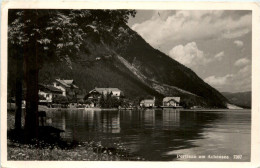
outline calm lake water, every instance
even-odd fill
[[[251,114],[251,110],[225,111],[220,111],[216,112],[210,111],[181,111],[170,109],[164,110],[127,111],[91,111],[79,110],[75,111],[71,110],[53,112],[52,125],[67,132],[62,136],[67,139],[73,139],[79,141],[88,141],[90,140],[101,141],[104,146],[109,147],[115,147],[114,143],[121,143],[128,149],[130,153],[135,154],[151,161],[181,161],[185,160],[192,161],[250,161]],[[205,156],[205,158],[197,158],[200,156]],[[238,155],[236,160],[233,155]],[[216,158],[212,155],[219,157],[223,159]]]

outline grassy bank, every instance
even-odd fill
[[[33,160],[60,161],[113,161],[128,160],[127,158],[123,158],[117,155],[112,154],[111,151],[109,154],[107,151],[103,151],[103,153],[99,153],[93,151],[96,150],[88,144],[87,143],[83,145],[78,145],[70,149],[62,149],[58,147],[47,146],[42,148],[37,147],[34,145],[22,144],[14,142],[9,141],[8,139],[8,160]]]

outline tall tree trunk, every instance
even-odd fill
[[[38,62],[38,55],[37,51],[33,49],[31,50],[37,52],[31,52],[27,50],[26,54],[25,55],[25,62],[26,70],[25,75],[27,92],[26,90],[26,107],[25,126],[25,131],[27,139],[27,140],[31,140],[33,138],[37,138],[38,136],[38,128],[39,124],[38,115],[38,76],[39,71]]]
[[[26,136],[31,139],[32,138],[38,137],[38,91],[38,72],[36,59],[35,57],[37,56],[30,56],[30,61],[26,60],[26,84],[27,88],[26,95],[26,109],[25,126]]]
[[[34,138],[38,138],[38,129],[39,125],[38,112],[38,78],[39,68],[37,44],[37,40],[39,39],[37,35],[30,37],[29,42],[24,45],[24,54],[25,68],[25,72],[26,94],[26,105],[25,126],[25,130],[26,140],[29,141]],[[32,18],[32,13],[30,13],[30,10],[25,10],[24,14],[24,18],[26,19],[28,18]],[[32,30],[30,26],[27,26],[24,30],[26,34],[30,34]],[[37,17],[36,15],[33,17]],[[34,24],[37,25],[37,23]]]
[[[21,124],[22,105],[22,89],[23,71],[23,60],[20,53],[17,53],[16,66],[16,81],[15,98],[16,107],[15,118],[15,129],[20,130],[22,125]]]

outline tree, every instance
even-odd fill
[[[90,37],[95,37],[97,41],[111,44],[116,43],[116,38],[122,33],[120,28],[125,25],[130,15],[134,16],[136,12],[133,10],[35,10],[24,9],[20,10],[9,10],[8,27],[8,46],[10,46],[9,51],[13,50],[22,49],[21,55],[25,69],[25,81],[27,90],[26,95],[26,106],[25,129],[28,139],[37,137],[38,129],[38,78],[39,70],[44,63],[52,62],[56,63],[61,62],[65,62],[71,69],[72,67],[71,62],[76,59],[79,52],[81,51],[84,38]],[[23,68],[19,65],[17,65],[17,83],[16,88],[17,108],[21,107],[19,95],[22,81],[18,72],[22,72]],[[19,125],[20,112],[17,110],[16,124]]]
[[[106,107],[106,102],[104,94],[102,92],[102,94],[99,101],[99,105],[102,107]]]
[[[22,57],[20,53],[16,53],[17,60],[16,63],[16,74],[17,74],[15,82],[15,95],[16,99],[15,104],[16,102],[15,111],[15,128],[16,130],[20,130],[22,125],[21,123],[22,107],[22,98],[23,94],[22,87],[23,69],[23,68],[20,69],[19,67],[23,67],[23,61],[21,57]]]
[[[56,95],[58,96],[53,97],[53,103],[62,104],[67,104],[68,102],[68,101],[67,97],[60,95]]]
[[[111,103],[113,103],[112,100],[112,91],[110,94],[109,92],[106,96],[105,103],[106,101],[106,106],[104,107],[108,108],[111,108],[113,104]]]
[[[15,123],[15,129],[20,130],[21,128],[21,123],[22,105],[22,96],[23,92],[22,88],[23,70],[23,58],[21,53],[23,53],[23,52],[22,48],[18,45],[12,45],[14,46],[8,45],[8,59],[9,57],[8,66],[8,96],[12,97],[13,95],[15,98]],[[15,48],[15,50],[11,49],[14,48]]]

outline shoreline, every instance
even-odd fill
[[[216,112],[231,111],[251,111],[251,109],[182,109],[179,111],[203,111],[201,112],[206,111],[211,112],[209,111]]]
[[[42,105],[39,105],[38,109],[40,110],[38,111],[42,111],[59,110],[77,110],[94,111],[120,111],[133,110],[137,110],[135,109],[123,109],[125,108],[120,109],[116,108],[101,108],[97,107],[85,108],[79,107],[81,108],[50,108],[46,106]],[[243,108],[245,109],[227,109],[219,108],[213,109],[209,108],[201,109],[192,109],[176,108],[169,108],[153,107],[155,108],[151,108],[137,109],[138,110],[147,110],[151,109],[154,110],[158,110],[171,109],[181,111],[203,111],[210,111],[215,112],[220,111],[218,112],[225,111],[251,111],[251,109]],[[14,105],[13,103],[11,107],[8,104],[7,109],[8,110],[15,110]],[[24,107],[23,108],[24,110]]]

